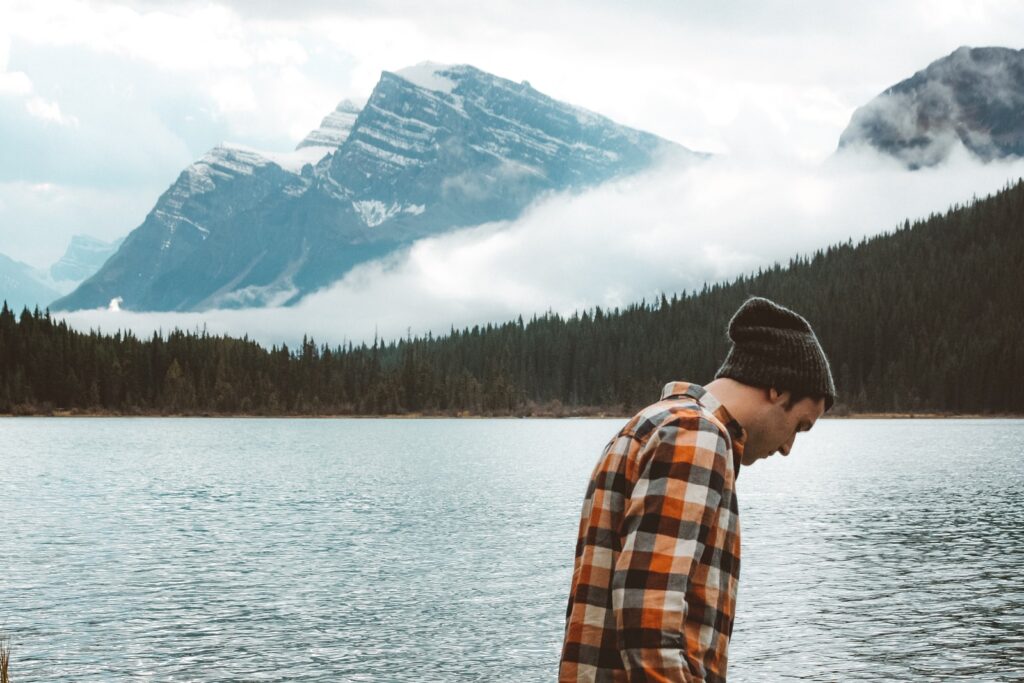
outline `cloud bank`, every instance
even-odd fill
[[[313,294],[294,307],[178,313],[136,313],[121,311],[84,311],[66,317],[75,328],[130,329],[143,336],[177,327],[238,336],[246,334],[265,344],[295,343],[305,334],[332,345],[431,333],[552,311],[567,314],[597,305],[610,309],[661,295],[698,289],[706,282],[723,281],[835,243],[892,230],[906,219],[920,218],[995,191],[1024,175],[1024,162],[980,164],[959,148],[943,166],[911,173],[892,160],[865,153],[844,154],[824,164],[719,158],[685,168],[665,166],[580,193],[550,195],[533,204],[518,220],[481,226],[419,241],[403,253],[358,267],[332,287]]]
[[[119,237],[137,223],[138,209],[118,201],[128,190],[152,203],[184,167],[218,143],[227,141],[265,150],[288,151],[343,98],[365,99],[383,69],[396,70],[425,60],[470,64],[513,80],[527,79],[540,91],[698,150],[756,159],[783,158],[815,163],[831,154],[853,111],[887,87],[961,45],[1018,45],[1024,5],[1003,0],[895,0],[883,3],[823,3],[805,0],[770,5],[752,0],[724,3],[654,1],[629,4],[607,0],[480,2],[457,0],[418,3],[407,0],[297,0],[286,4],[260,0],[197,0],[184,3],[161,0],[8,0],[0,3],[0,134],[0,194],[16,195],[20,183],[49,184],[65,195],[92,192],[91,210],[107,207],[102,225],[84,225],[24,201],[0,221],[0,251],[43,269],[62,254],[71,235],[83,232],[105,239]]]
[[[598,0],[500,2],[381,0],[299,0],[285,5],[264,0],[173,3],[162,0],[15,0],[0,3],[0,246],[0,252],[43,268],[61,255],[73,233],[115,239],[137,224],[182,168],[222,140],[280,152],[289,149],[344,97],[365,98],[383,71],[427,61],[470,64],[514,80],[528,79],[539,91],[722,158],[689,170],[664,168],[575,195],[546,197],[514,223],[484,226],[421,242],[389,261],[369,264],[294,308],[158,315],[105,312],[76,313],[70,318],[78,327],[131,328],[141,333],[178,326],[254,336],[264,342],[292,341],[306,331],[324,342],[403,336],[548,310],[563,312],[592,305],[613,306],[722,279],[835,242],[887,230],[902,222],[997,189],[1022,173],[1019,164],[977,165],[956,152],[950,164],[913,174],[867,155],[824,164],[856,107],[960,45],[1019,45],[1024,5],[1003,0],[826,4],[804,0],[778,5],[747,0],[723,4],[657,1],[635,4]]]

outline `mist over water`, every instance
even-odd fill
[[[7,419],[0,421],[4,573],[0,579],[0,626],[13,637],[13,681],[191,680],[418,681],[549,681],[555,678],[580,508],[591,468],[621,420],[485,420]],[[743,547],[738,616],[731,649],[730,681],[840,681],[1024,680],[1019,664],[1024,658],[1024,420],[822,421],[799,441],[790,458],[775,457],[743,470],[738,481]]]

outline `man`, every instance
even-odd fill
[[[582,512],[560,669],[560,682],[592,681],[725,682],[728,644],[732,630],[740,559],[740,538],[735,483],[741,463],[746,466],[777,451],[788,456],[798,432],[807,431],[834,402],[836,394],[827,358],[806,319],[764,298],[751,298],[738,309],[727,328],[733,345],[715,380],[705,387],[676,381],[665,386],[661,400],[638,413],[608,444],[590,480]]]

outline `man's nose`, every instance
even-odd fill
[[[788,456],[792,448],[795,438],[795,434],[791,439],[781,446],[780,445],[779,452],[784,456]]]

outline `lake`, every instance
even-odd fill
[[[588,478],[603,446],[624,420],[395,420],[10,418],[0,420],[0,628],[12,638],[11,681],[530,681],[555,680],[579,513]],[[794,452],[744,468],[737,483],[744,544],[737,615],[730,654],[730,681],[1024,681],[1024,420],[824,420],[797,441]]]

